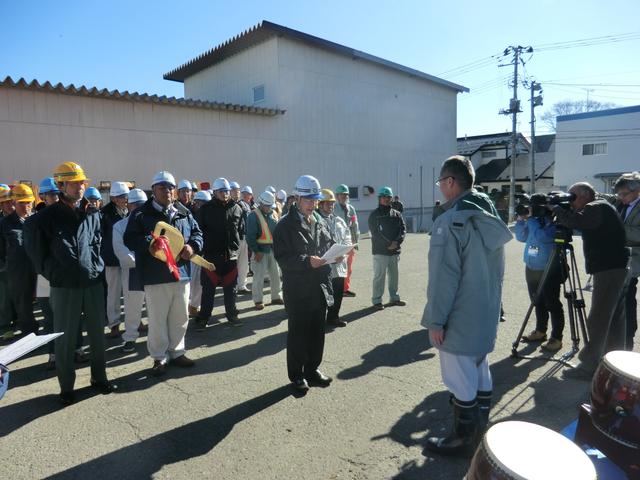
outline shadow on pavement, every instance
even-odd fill
[[[347,380],[357,378],[367,374],[379,367],[400,367],[415,362],[432,358],[436,354],[423,352],[431,347],[428,342],[427,330],[420,329],[398,338],[390,343],[377,346],[362,356],[362,363],[348,368],[340,372],[336,377],[342,380]]]
[[[291,396],[291,389],[287,386],[283,386],[267,393],[232,407],[211,417],[202,419],[167,431],[97,458],[46,478],[57,479],[80,479],[123,478],[150,479],[166,465],[183,461],[206,454],[216,447],[233,429],[237,424]]]
[[[552,376],[563,366],[558,363],[545,363],[534,360],[525,360],[508,357],[491,366],[494,387],[493,394],[493,405],[499,403],[508,391],[510,396],[508,402],[502,402],[499,409],[494,407],[491,412],[491,424],[498,415],[501,420],[519,420],[537,423],[552,429],[558,431],[575,419],[579,403],[585,400],[588,384],[584,382],[563,381]],[[432,434],[441,434],[449,431],[452,421],[452,412],[449,402],[449,391],[439,391],[428,396],[410,412],[402,416],[387,434],[375,437],[371,440],[388,438],[407,447],[426,445],[426,437]],[[439,479],[462,478],[467,471],[470,459],[439,456],[424,449],[423,458],[405,463],[394,479]],[[534,382],[527,382],[529,375],[535,370],[542,367],[548,368],[542,377]],[[534,407],[525,411],[520,411],[531,398],[528,388],[533,388]],[[504,418],[505,409],[515,413]],[[526,441],[526,439],[514,439],[514,441]]]

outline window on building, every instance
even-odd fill
[[[495,151],[482,151],[481,154],[481,158],[494,158],[497,156],[497,152]]]
[[[355,187],[351,186],[349,188],[349,195],[350,199],[355,200],[357,200],[359,197],[359,189],[356,185]]]
[[[256,103],[260,102],[265,100],[265,89],[264,85],[260,85],[253,88],[253,102]]]
[[[591,144],[582,144],[582,156],[591,155],[603,155],[607,154],[607,143],[595,143]]]

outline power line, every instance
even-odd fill
[[[562,42],[557,42],[545,44],[541,44],[533,47],[535,52],[540,52],[564,49],[581,47],[598,45],[610,43],[616,43],[626,41],[631,41],[640,39],[640,31],[635,31],[622,34],[610,35],[582,39]]]

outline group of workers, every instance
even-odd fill
[[[222,287],[226,318],[231,326],[242,326],[235,303],[238,293],[250,293],[256,311],[264,310],[264,280],[270,283],[271,305],[284,305],[288,315],[287,366],[293,388],[304,393],[313,384],[327,386],[332,380],[318,370],[322,358],[325,324],[342,327],[347,324],[339,317],[343,296],[353,297],[351,274],[359,237],[358,215],[349,201],[349,187],[340,184],[334,191],[321,188],[317,179],[305,174],[297,180],[292,196],[269,186],[254,199],[252,188],[218,177],[207,191],[184,179],[177,183],[171,172],[161,171],[154,176],[149,193],[122,181],[111,181],[108,204],[102,206],[102,195],[90,182],[81,166],[69,161],[56,166],[52,177],[44,178],[35,194],[28,184],[0,185],[0,329],[4,340],[10,340],[17,330],[24,334],[40,331],[34,315],[34,296],[44,318],[43,333],[65,332],[50,345],[48,367],[57,371],[62,404],[74,403],[75,363],[91,360],[91,386],[105,395],[117,387],[107,379],[105,364],[105,326],[108,338],[123,338],[122,352],[134,352],[139,334],[147,332],[147,349],[153,362],[150,373],[160,377],[170,366],[191,367],[195,362],[186,356],[185,337],[190,316],[194,317],[195,330],[205,330],[212,311],[216,287]],[[387,270],[391,304],[404,305],[397,293],[397,261],[405,230],[401,214],[390,206],[393,199],[389,186],[379,190],[380,207],[371,214],[375,272],[373,306],[382,309],[381,299]],[[321,256],[334,244],[355,247],[329,265]],[[155,231],[162,221],[181,236],[180,250],[173,252],[165,230]],[[212,269],[191,262],[200,253]],[[88,357],[83,347],[83,330],[90,344]],[[148,326],[140,321],[146,303]],[[247,277],[252,274],[251,290],[247,286]],[[124,303],[124,332],[121,327]]]

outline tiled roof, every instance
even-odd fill
[[[285,114],[285,110],[274,108],[268,108],[245,105],[197,100],[193,99],[151,95],[144,93],[102,89],[91,87],[70,85],[66,86],[60,83],[55,85],[47,81],[42,84],[35,80],[28,82],[23,78],[15,81],[8,75],[0,84],[0,88],[12,88],[33,91],[57,93],[68,95],[138,102],[182,107],[206,109],[269,116]]]
[[[461,92],[466,92],[470,89],[459,85],[402,65],[317,37],[264,20],[262,22],[227,41],[189,61],[164,75],[165,79],[180,82],[200,71],[216,64],[231,56],[265,41],[274,36],[282,36],[355,59],[362,60],[401,72],[417,78],[424,79]]]
[[[472,155],[480,149],[486,146],[510,145],[512,134],[507,132],[505,133],[481,135],[468,137],[461,137],[457,139],[457,150],[460,155]],[[518,133],[518,143],[517,148],[518,154],[528,152],[530,145],[526,138],[522,134]]]

